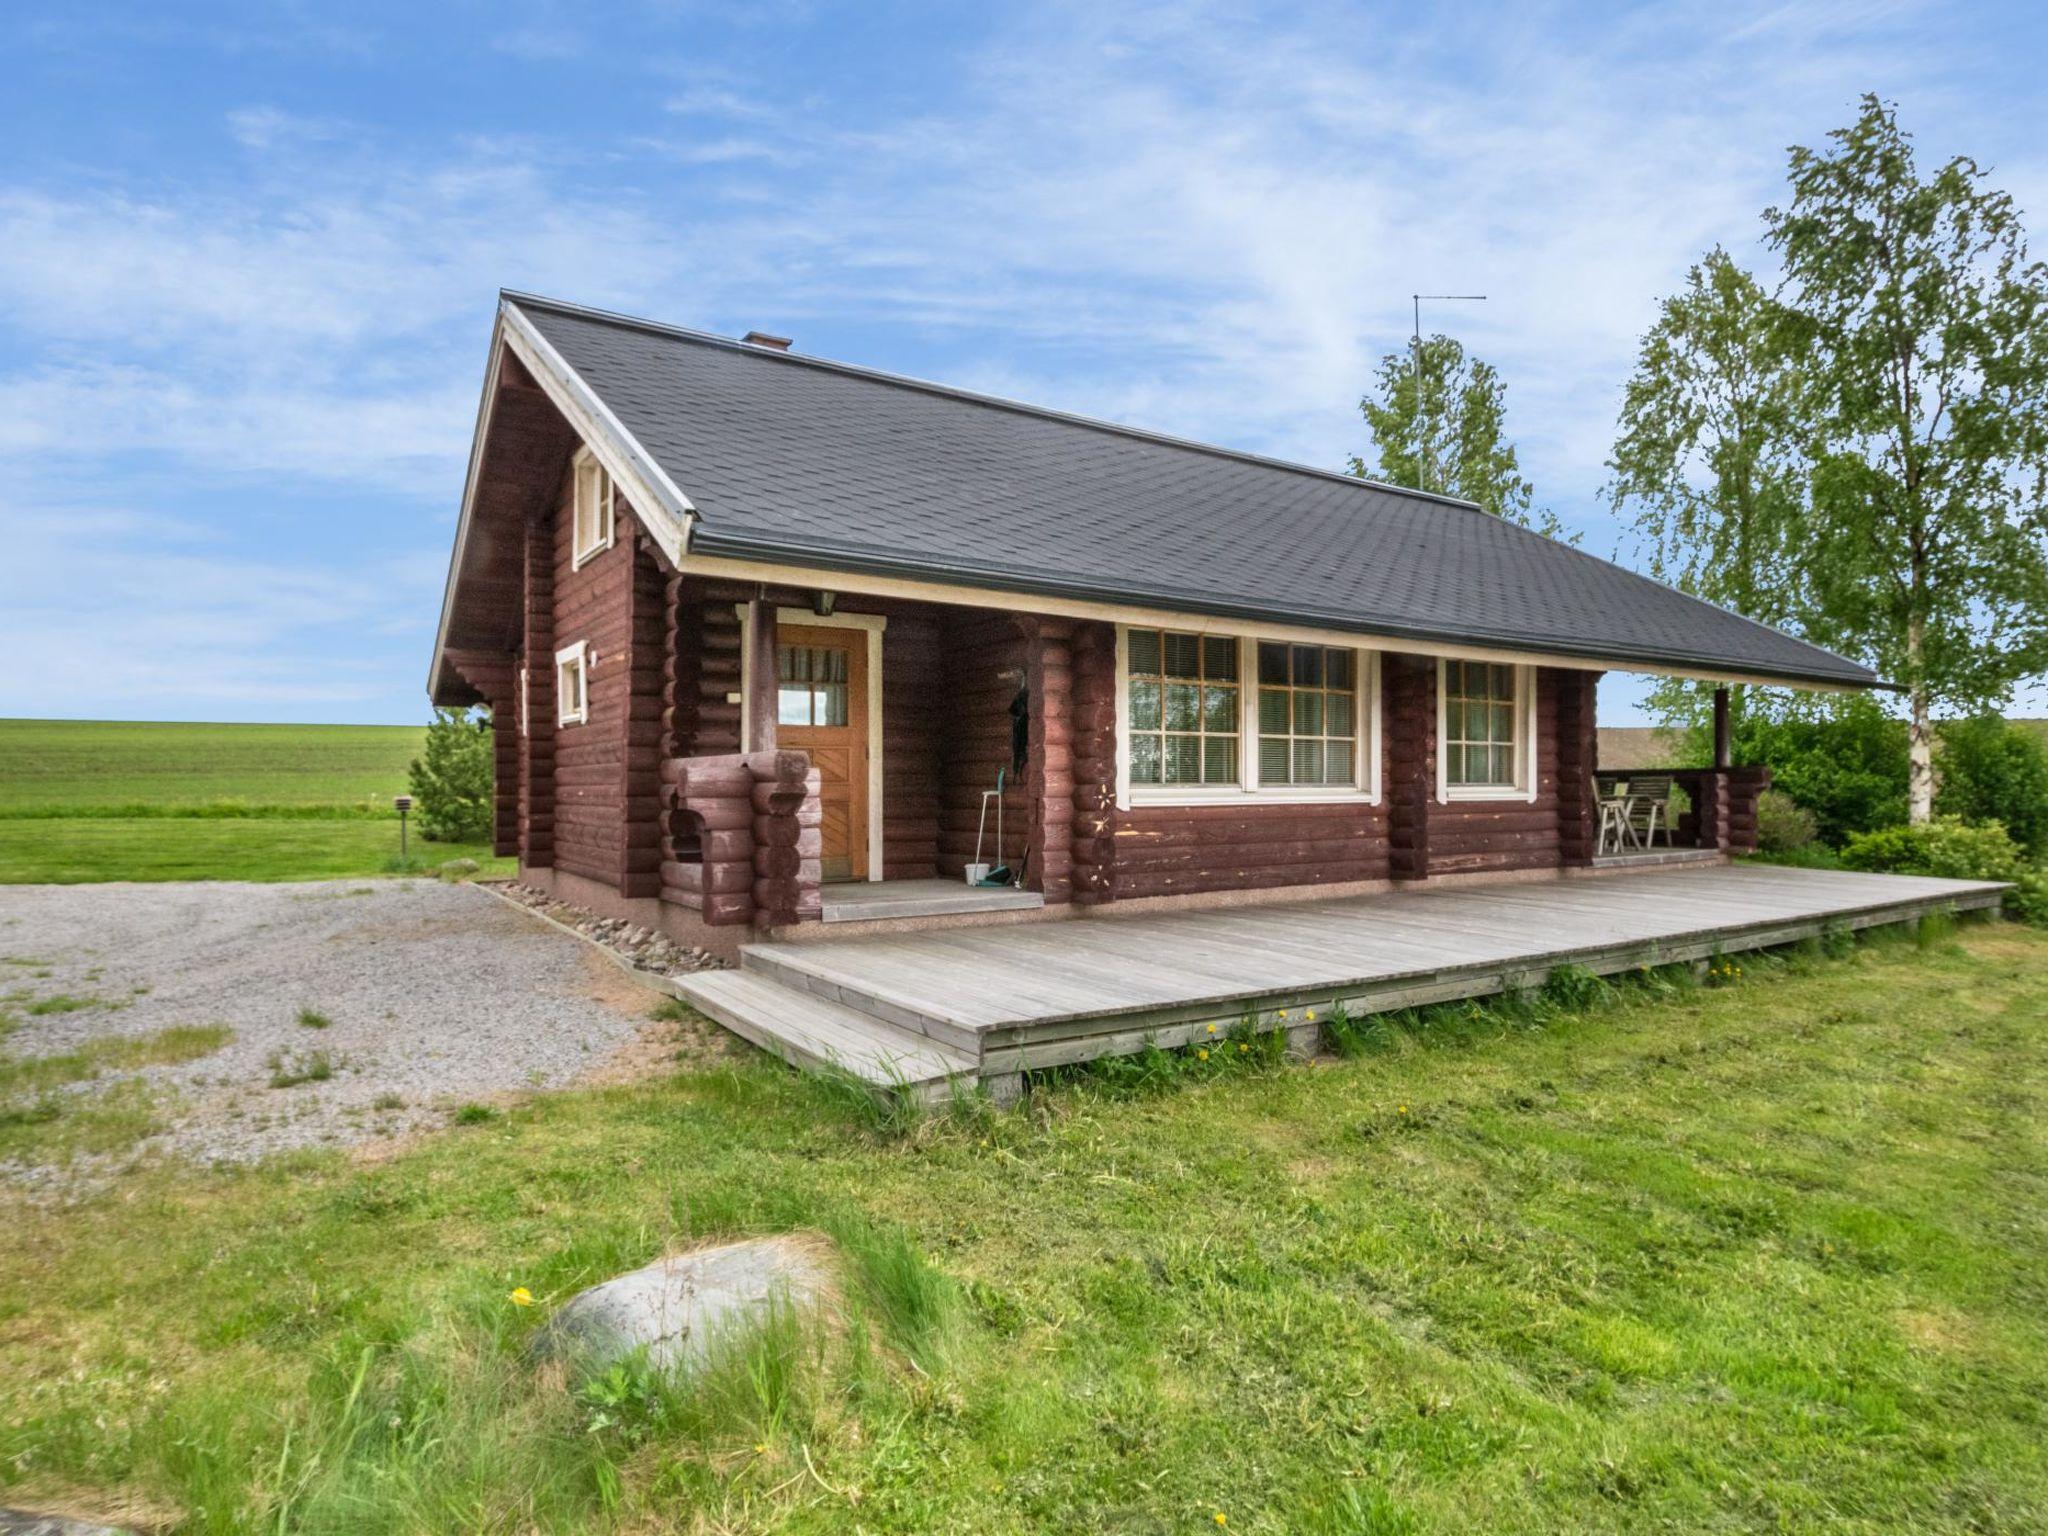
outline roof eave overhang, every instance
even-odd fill
[[[707,526],[699,531],[683,568],[692,572],[811,586],[828,577],[842,589],[976,606],[1019,606],[1046,614],[1127,622],[1178,622],[1227,621],[1272,633],[1337,634],[1385,642],[1383,647],[1457,658],[1510,661],[1593,670],[1627,670],[1713,682],[1835,691],[1896,688],[1878,679],[1762,668],[1705,655],[1623,650],[1552,639],[1536,647],[1514,635],[1447,631],[1334,614],[1300,613],[1277,617],[1269,606],[1180,592],[1140,591],[1119,585],[898,560],[885,555],[720,536]]]
[[[449,689],[448,643],[475,505],[484,468],[492,414],[504,358],[508,352],[517,359],[623,491],[641,523],[674,568],[680,569],[698,519],[697,509],[648,452],[509,297],[501,297],[492,332],[491,345],[428,681],[429,698],[438,701]]]

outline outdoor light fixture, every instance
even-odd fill
[[[393,805],[400,819],[401,829],[401,864],[407,859],[407,816],[412,806],[412,796],[405,794],[394,796]]]
[[[814,595],[812,604],[814,613],[819,617],[831,617],[836,605],[836,592],[820,589]]]

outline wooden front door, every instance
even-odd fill
[[[780,624],[777,639],[778,688],[777,699],[777,745],[807,751],[821,779],[821,877],[827,881],[868,879],[868,803],[867,635],[864,630]]]

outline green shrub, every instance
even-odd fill
[[[1757,808],[1758,850],[1767,853],[1788,853],[1807,848],[1818,839],[1819,821],[1813,812],[1795,801],[1791,796],[1778,789],[1768,789],[1759,798]]]
[[[2003,827],[1993,822],[1972,826],[1952,817],[1941,817],[1923,825],[1890,827],[1853,837],[1842,852],[1841,863],[1849,869],[1971,880],[2015,880],[2021,872],[2020,853]]]
[[[423,836],[434,841],[471,842],[484,840],[491,832],[494,777],[492,723],[482,711],[439,708],[427,729],[423,755],[411,761],[408,779]]]
[[[2002,824],[2015,843],[2033,860],[2048,854],[2048,746],[2030,732],[2015,728],[1998,715],[1988,715],[1943,724],[1940,733],[1936,811],[1973,823],[1994,822]]]
[[[1905,822],[1907,814],[1908,766],[1905,723],[1889,716],[1866,695],[1835,703],[1824,716],[1772,719],[1751,715],[1739,723],[1734,742],[1736,761],[1770,766],[1775,787],[1814,816],[1819,837],[1837,848],[1857,833]]]
[[[2032,870],[2020,873],[2013,891],[2008,893],[2005,902],[2005,911],[2015,919],[2033,926],[2048,928],[2048,872]]]

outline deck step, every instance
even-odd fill
[[[912,1091],[925,1098],[943,1097],[954,1078],[974,1082],[979,1064],[975,1056],[802,989],[789,987],[758,971],[703,971],[676,981],[683,1000],[747,1040],[797,1066],[833,1066],[880,1089]]]
[[[848,951],[867,940],[820,944],[748,944],[741,948],[743,972],[769,977],[790,989],[814,996],[877,1019],[901,1031],[924,1037],[933,1044],[956,1053],[979,1057],[981,1032],[953,1016],[943,1003],[943,991],[911,995],[872,983],[844,962]],[[958,978],[958,985],[973,986],[971,974]]]

